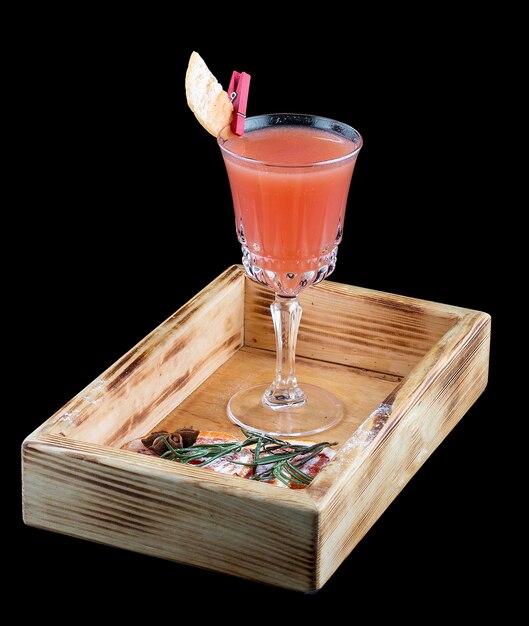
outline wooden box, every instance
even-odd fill
[[[299,381],[320,382],[346,402],[346,416],[338,426],[312,439],[340,441],[339,453],[306,490],[291,490],[121,450],[119,446],[156,428],[192,425],[198,429],[240,432],[226,417],[226,401],[237,389],[271,380],[274,368],[274,339],[269,307],[273,295],[248,279],[240,266],[232,266],[131,350],[26,439],[23,444],[23,515],[27,524],[123,548],[297,590],[308,591],[320,588],[487,386],[490,322],[488,314],[326,281],[302,294],[303,315],[299,337],[297,369]]]

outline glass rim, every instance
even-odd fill
[[[248,117],[246,121],[269,118],[274,116],[291,117],[301,117],[317,119],[332,124],[337,124],[347,128],[350,131],[357,136],[358,140],[356,143],[351,139],[348,140],[356,147],[352,151],[342,156],[331,159],[306,163],[293,164],[277,163],[266,161],[244,156],[236,153],[223,146],[222,141],[226,142],[228,139],[223,139],[222,134],[230,125],[223,127],[219,132],[216,139],[221,150],[237,160],[243,161],[252,164],[278,168],[288,169],[295,168],[309,168],[319,166],[331,165],[342,162],[357,156],[363,145],[363,139],[360,133],[353,127],[347,124],[334,119],[312,114],[288,113],[272,113],[270,114],[264,114]],[[334,132],[331,130],[322,129],[328,132]],[[300,124],[293,124],[299,126],[303,126]]]

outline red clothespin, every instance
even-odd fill
[[[244,125],[245,121],[250,81],[251,76],[244,72],[240,73],[236,71],[233,71],[228,90],[228,94],[233,105],[234,111],[231,128],[234,133],[240,136],[244,135]]]

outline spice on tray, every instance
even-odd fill
[[[332,457],[333,453],[328,448],[338,442],[288,442],[262,433],[240,428],[246,439],[232,439],[230,435],[213,432],[214,438],[189,426],[172,431],[156,431],[141,439],[141,443],[154,454],[170,461],[210,468],[223,473],[236,473],[241,476],[254,480],[279,484],[292,488],[302,488],[307,486]]]
[[[185,427],[172,432],[166,431],[157,431],[150,434],[146,437],[141,439],[143,445],[160,456],[168,450],[167,443],[174,449],[180,449],[189,447],[193,445],[198,437],[199,431],[189,427]]]

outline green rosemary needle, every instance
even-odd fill
[[[266,434],[241,428],[246,438],[244,441],[237,441],[203,444],[196,444],[186,448],[174,448],[166,437],[162,437],[167,449],[160,457],[186,464],[192,461],[201,460],[196,466],[203,467],[224,456],[230,455],[246,447],[255,446],[253,450],[253,461],[246,463],[230,459],[231,463],[253,467],[264,466],[263,471],[254,474],[251,479],[261,481],[267,481],[275,478],[289,487],[293,483],[304,486],[310,484],[313,478],[299,468],[320,453],[326,447],[337,445],[337,442],[324,442],[308,445],[292,443],[278,439]]]

